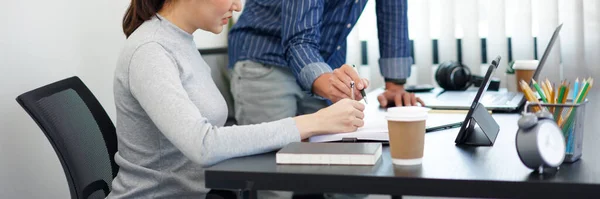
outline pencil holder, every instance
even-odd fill
[[[555,120],[561,129],[566,142],[566,155],[563,163],[571,163],[579,160],[582,155],[583,135],[584,134],[585,108],[588,101],[587,99],[581,103],[573,104],[571,100],[564,104],[533,103],[527,102],[524,109],[525,112],[535,112],[531,109],[534,107],[541,107],[546,109],[554,115]]]

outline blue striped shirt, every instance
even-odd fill
[[[230,69],[237,61],[250,60],[264,64],[290,68],[303,90],[311,91],[314,80],[323,73],[330,72],[334,69],[340,67],[346,62],[346,38],[357,21],[368,0],[247,0],[245,9],[239,20],[233,27],[229,35],[229,65]],[[412,60],[410,56],[407,17],[407,0],[376,0],[376,7],[378,34],[381,58],[379,62],[382,75],[386,78],[397,79],[405,79],[409,77]]]

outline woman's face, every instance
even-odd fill
[[[194,0],[190,6],[192,19],[193,24],[200,29],[211,32],[217,34],[222,32],[224,25],[228,24],[229,18],[231,18],[234,11],[238,12],[241,11],[242,5],[241,0]]]

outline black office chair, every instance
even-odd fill
[[[15,98],[18,102],[38,125],[42,130],[55,150],[64,170],[70,190],[71,198],[105,198],[111,190],[110,184],[118,171],[118,166],[113,159],[117,149],[117,141],[114,125],[101,105],[92,93],[79,78],[75,76],[36,89],[25,93]]]

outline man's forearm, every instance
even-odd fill
[[[403,83],[402,85],[391,82],[385,82],[385,88],[386,90],[395,91],[404,91],[404,87]]]
[[[402,78],[401,79],[385,78],[385,82],[388,82],[393,83],[399,85],[404,85],[406,83],[406,79]]]

